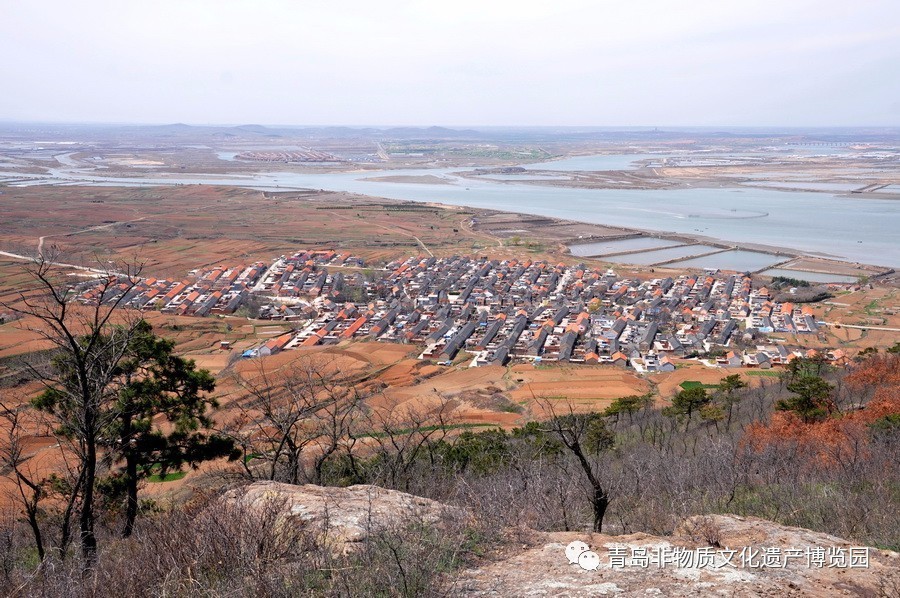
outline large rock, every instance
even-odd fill
[[[723,515],[688,519],[675,536],[662,538],[643,534],[616,536],[565,532],[538,534],[532,545],[513,551],[505,558],[463,573],[454,588],[454,594],[462,596],[560,596],[582,597],[606,595],[689,596],[900,596],[900,556],[894,552],[869,549],[869,564],[867,568],[807,567],[805,556],[782,568],[769,567],[745,568],[725,565],[697,567],[630,564],[631,550],[644,548],[648,551],[678,547],[690,550],[709,545],[708,537],[724,548],[741,550],[745,547],[807,550],[819,547],[840,553],[839,549],[849,550],[854,545],[842,539],[802,529],[782,526],[761,519]],[[584,541],[601,558],[597,570],[586,570],[577,564],[569,564],[565,554],[566,545],[575,540]],[[626,566],[613,568],[610,563],[610,548],[624,549],[627,555]]]
[[[293,485],[268,481],[261,481],[229,490],[220,499],[224,504],[251,510],[262,510],[274,507],[282,510],[283,522],[301,524],[317,535],[320,540],[340,552],[353,550],[354,544],[365,540],[369,534],[418,522],[435,525],[465,517],[461,511],[438,502],[400,492],[367,485],[343,487],[325,487],[314,485]]]
[[[804,529],[784,526],[760,519],[730,515],[713,515],[687,519],[671,537],[658,537],[640,533],[620,536],[570,532],[525,532],[529,543],[498,547],[482,566],[462,571],[449,589],[456,596],[561,596],[582,597],[607,595],[781,597],[786,596],[900,596],[900,554],[868,548],[868,567],[829,567],[831,554],[849,554],[849,550],[859,546],[840,538]],[[221,499],[223,504],[252,512],[276,508],[278,525],[304,525],[336,552],[350,552],[372,533],[421,522],[438,526],[467,517],[466,512],[437,502],[373,486],[323,487],[312,485],[296,486],[272,482],[258,482],[227,491]],[[632,562],[633,549],[652,551],[713,551],[713,560],[701,566],[694,563],[645,564]],[[746,548],[756,550],[759,562],[764,560],[765,549],[796,550],[802,555],[783,567],[741,565],[739,552]],[[569,564],[565,548],[576,539],[585,543],[600,557],[597,569],[588,571],[577,564]],[[826,566],[807,567],[806,556],[820,549]],[[626,555],[625,566],[614,566],[610,561],[611,550]],[[733,565],[726,564],[716,551],[734,550]]]

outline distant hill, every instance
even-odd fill
[[[205,141],[277,139],[287,141],[294,139],[366,139],[375,140],[512,142],[517,143],[572,142],[645,142],[649,141],[702,140],[744,141],[757,143],[773,140],[798,144],[809,143],[895,143],[900,136],[900,129],[888,127],[844,128],[815,128],[663,127],[503,127],[453,128],[441,126],[416,127],[412,126],[381,127],[367,126],[310,126],[249,124],[235,125],[194,125],[179,123],[157,125],[129,124],[8,123],[0,122],[0,136],[7,139],[40,139],[92,142],[119,142],[131,145],[141,141],[201,143]]]

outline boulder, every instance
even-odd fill
[[[702,596],[782,597],[787,596],[900,596],[900,555],[894,552],[868,548],[868,567],[808,567],[805,557],[793,560],[785,567],[746,567],[723,564],[724,559],[714,560],[716,566],[685,566],[631,563],[632,549],[646,549],[648,554],[677,547],[690,551],[715,543],[711,550],[736,550],[734,564],[740,564],[740,551],[746,547],[758,550],[768,548],[807,550],[821,547],[827,551],[856,547],[853,543],[825,534],[780,525],[761,519],[724,515],[689,518],[672,537],[657,537],[645,534],[614,536],[585,533],[560,532],[539,534],[531,545],[507,552],[504,558],[463,572],[454,587],[454,594],[460,596],[562,596],[581,597],[611,595],[638,595],[675,597]],[[574,540],[584,541],[599,557],[599,566],[593,571],[568,562],[565,549]],[[610,548],[627,554],[626,567],[611,566]]]
[[[420,523],[439,526],[462,518],[466,515],[460,510],[435,501],[392,490],[369,485],[358,485],[346,487],[325,487],[314,485],[293,485],[268,481],[260,481],[231,489],[219,499],[222,504],[249,510],[280,509],[283,523],[303,525],[315,534],[319,541],[339,552],[353,551],[355,544],[364,541],[370,534],[389,529]]]

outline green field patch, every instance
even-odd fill
[[[187,471],[177,471],[175,472],[171,472],[164,475],[156,474],[147,477],[147,481],[151,483],[162,483],[175,481],[179,480],[183,478],[187,475]]]
[[[745,373],[748,375],[753,376],[776,377],[780,377],[780,372],[772,370],[752,370]]]
[[[702,388],[710,390],[716,389],[720,388],[718,384],[705,384],[698,381],[689,380],[681,383],[680,386],[683,390],[687,390],[695,388]]]

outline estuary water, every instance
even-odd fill
[[[823,255],[855,262],[900,267],[900,200],[849,197],[837,197],[823,192],[774,190],[760,187],[678,189],[674,190],[578,189],[475,178],[463,178],[452,175],[467,169],[420,169],[326,173],[271,172],[248,175],[204,175],[184,176],[149,173],[140,177],[105,177],[99,172],[65,168],[21,184],[67,184],[117,186],[142,186],[192,184],[223,185],[271,190],[286,190],[308,188],[350,192],[384,198],[485,208],[645,230],[707,236],[720,240],[783,247],[814,255]],[[453,184],[434,184],[376,181],[370,179],[381,176],[415,176],[433,175],[451,179]],[[651,155],[594,156],[590,167],[610,169]],[[558,168],[565,160],[541,165],[545,168]],[[589,164],[579,162],[579,169],[586,169]]]
[[[638,167],[637,161],[657,157],[653,154],[605,154],[601,155],[595,155],[579,156],[539,163],[524,165],[524,169],[531,170],[538,169],[543,170],[566,171],[599,171],[626,170]]]

